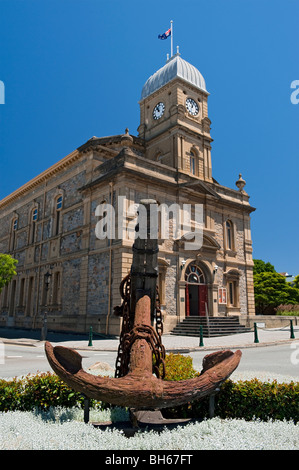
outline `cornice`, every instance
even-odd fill
[[[26,183],[22,186],[10,194],[0,201],[0,210],[21,196],[32,190],[39,185],[45,182],[54,175],[65,169],[78,159],[79,159],[81,155],[79,151],[76,149],[68,155],[61,160],[56,163],[40,174]]]

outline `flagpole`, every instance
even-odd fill
[[[174,56],[173,55],[173,21],[171,20],[170,24],[171,22],[171,53],[170,57]]]

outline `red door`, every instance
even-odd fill
[[[186,311],[186,315],[187,317],[190,316],[189,298],[189,291],[188,284],[186,284],[185,293],[185,301]]]
[[[199,297],[198,304],[198,312],[199,316],[205,316],[206,314],[206,304],[208,307],[208,292],[207,285],[202,284],[204,285],[198,285],[199,290],[198,297]]]

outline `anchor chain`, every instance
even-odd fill
[[[126,335],[130,332],[130,326],[129,322],[130,318],[130,296],[131,278],[130,273],[120,282],[120,294],[123,300],[121,306],[115,307],[114,310],[114,314],[123,318],[118,349],[116,362],[115,367],[115,378],[123,376],[127,374],[128,370],[128,359],[127,354],[124,350],[124,343]]]
[[[145,339],[151,347],[154,357],[153,371],[158,378],[165,378],[165,349],[162,343],[161,337],[163,332],[162,314],[160,306],[160,301],[158,289],[158,285],[156,288],[156,326],[156,330],[152,326],[140,324],[133,327],[130,324],[130,301],[131,279],[131,274],[129,273],[122,281],[120,285],[120,293],[123,300],[121,306],[114,309],[115,314],[123,317],[122,327],[115,368],[115,379],[126,375],[129,371],[130,353],[132,346],[137,339]],[[162,373],[160,373],[160,366],[162,366]]]

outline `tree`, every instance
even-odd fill
[[[275,272],[267,271],[254,274],[254,286],[255,298],[256,312],[261,314],[270,313],[274,313],[274,308],[280,305],[287,304],[295,304],[299,303],[299,289],[288,284],[284,276]]]
[[[293,285],[295,288],[299,289],[299,275],[297,275],[294,280]]]
[[[0,254],[0,293],[2,289],[2,288],[10,282],[14,275],[16,275],[16,264],[19,262],[8,254]]]
[[[253,273],[254,275],[263,272],[270,272],[275,273],[276,271],[273,265],[268,262],[267,263],[262,260],[257,259],[253,259],[254,263]]]

